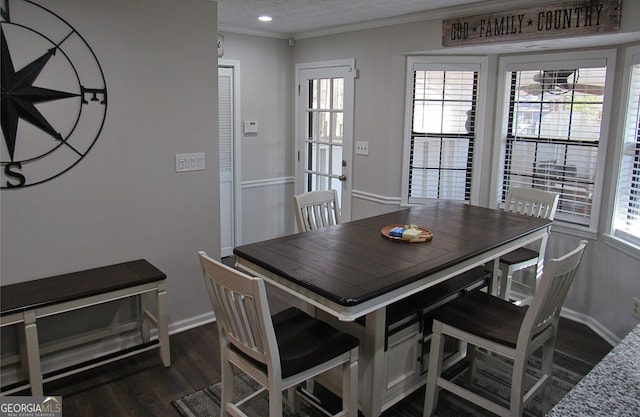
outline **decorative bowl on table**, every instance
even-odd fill
[[[408,225],[398,224],[384,226],[381,230],[381,234],[388,239],[412,243],[431,241],[434,235],[428,230],[413,224]]]

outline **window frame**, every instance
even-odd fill
[[[477,205],[479,200],[481,185],[481,166],[484,138],[484,124],[487,105],[487,81],[488,57],[466,56],[408,56],[406,61],[405,96],[405,111],[402,172],[402,182],[401,201],[403,205],[418,205],[419,202],[409,202],[410,155],[412,134],[413,104],[413,83],[415,66],[431,66],[434,70],[457,71],[478,71],[478,86],[476,100],[476,109],[474,133],[474,144],[471,173],[471,190],[469,204]]]
[[[632,70],[632,66],[640,64],[640,44],[626,48],[622,74],[623,79],[621,86],[620,109],[616,127],[615,142],[612,161],[614,165],[617,169],[612,173],[610,187],[612,194],[609,202],[606,232],[604,235],[606,243],[615,248],[640,260],[640,245],[637,238],[633,237],[629,238],[625,233],[617,233],[615,226],[615,219],[619,196],[618,189],[621,173],[623,153],[623,148],[625,144],[625,135],[628,111],[628,105],[630,98],[630,93]]]
[[[491,178],[492,183],[490,201],[491,207],[500,207],[503,203],[502,199],[505,159],[505,148],[507,143],[510,91],[510,75],[513,71],[536,70],[550,70],[562,68],[606,67],[606,79],[599,141],[591,211],[588,224],[584,225],[575,224],[558,218],[554,221],[554,230],[560,230],[564,229],[573,234],[589,238],[597,238],[604,186],[605,172],[605,167],[611,121],[611,110],[616,57],[616,50],[611,49],[583,51],[560,53],[549,53],[499,57],[496,101],[496,114],[495,125],[497,139],[494,143],[493,157],[494,162]]]

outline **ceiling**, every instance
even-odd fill
[[[426,12],[458,6],[485,3],[492,4],[509,2],[490,0],[218,0],[218,20],[219,30],[279,37],[302,37],[306,34],[322,31],[340,32],[347,26],[368,24],[381,26],[386,20],[405,21],[423,19]],[[262,23],[257,18],[262,15],[269,15],[274,19],[270,22]]]
[[[362,29],[436,19],[443,19],[534,7],[544,3],[557,3],[557,0],[361,0],[217,0],[218,14],[218,31],[223,32],[232,32],[287,39],[288,38],[300,39]],[[622,32],[557,39],[531,40],[511,43],[497,43],[481,47],[484,53],[530,52],[535,50],[598,47],[640,41],[640,32]],[[478,53],[478,46],[473,47],[458,47],[439,51],[446,53]],[[269,15],[274,19],[267,23],[258,21],[260,15]]]

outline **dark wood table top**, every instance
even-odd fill
[[[449,201],[439,200],[407,209],[311,231],[240,246],[234,249],[234,254],[260,267],[332,301],[342,306],[353,306],[392,291],[537,231],[547,228],[552,223],[548,220]],[[427,229],[433,233],[433,239],[427,242],[413,243],[391,240],[381,235],[380,230],[389,224],[414,224]]]
[[[2,316],[59,303],[69,301],[157,281],[164,280],[167,276],[147,261],[141,259],[122,263],[29,281],[0,287],[0,307]]]

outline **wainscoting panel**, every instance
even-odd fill
[[[293,197],[295,181],[293,177],[283,177],[252,181],[245,181],[241,183],[242,201],[242,233],[241,240],[236,245],[246,244],[273,238],[284,235],[294,233]]]

